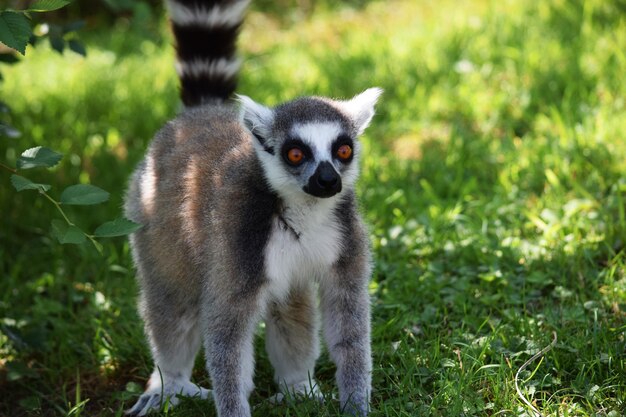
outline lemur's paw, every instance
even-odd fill
[[[176,381],[163,386],[159,385],[151,386],[142,394],[134,405],[130,409],[125,410],[125,414],[132,416],[144,416],[152,410],[160,410],[162,406],[168,399],[170,405],[175,406],[180,402],[179,396],[198,397],[204,399],[210,398],[211,391],[196,385],[188,381],[181,382]]]
[[[311,380],[302,381],[294,384],[286,385],[281,385],[280,392],[271,397],[270,398],[270,402],[275,404],[282,403],[288,400],[314,399],[322,403],[324,402],[324,397],[316,380],[311,379]]]

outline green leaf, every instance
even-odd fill
[[[71,3],[70,1],[64,0],[39,0],[34,3],[27,9],[24,11],[37,12],[44,12],[56,10],[61,8]]]
[[[58,219],[52,220],[52,233],[57,239],[61,244],[83,244],[86,240],[86,236],[79,228],[74,225],[69,225],[65,222]]]
[[[19,405],[25,409],[25,410],[33,412],[41,409],[41,401],[40,397],[36,396],[29,396],[23,398],[19,400]],[[39,375],[35,373],[35,376]]]
[[[109,198],[109,193],[95,186],[87,184],[78,184],[66,188],[62,193],[60,199],[60,203],[68,205],[92,205],[101,203],[107,201]]]
[[[119,218],[105,223],[100,226],[95,230],[94,235],[96,237],[109,237],[122,236],[130,234],[134,232],[142,227],[142,225],[131,221],[124,218]]]
[[[144,390],[143,386],[135,382],[128,382],[126,385],[126,392],[128,392],[134,394],[141,394]]]
[[[26,46],[32,32],[29,19],[24,14],[10,11],[2,11],[0,14],[0,42],[24,55]]]
[[[63,155],[48,148],[39,146],[37,147],[31,148],[23,152],[17,161],[17,169],[28,169],[36,167],[47,167],[49,168],[55,166],[61,160]]]
[[[43,192],[47,191],[52,187],[47,184],[41,184],[35,183],[24,177],[18,175],[12,174],[10,180],[15,189],[19,192],[25,190],[37,190]]]
[[[76,53],[83,56],[86,56],[86,50],[83,44],[73,39],[68,41],[68,45],[70,49],[71,50]]]
[[[8,53],[6,54],[0,54],[0,61],[1,63],[10,64],[8,65],[14,64],[20,61],[16,54]]]
[[[50,35],[49,38],[49,43],[52,49],[56,51],[61,54],[62,54],[65,48],[66,41],[62,38],[63,37]]]

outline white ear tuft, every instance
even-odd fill
[[[375,112],[374,107],[378,99],[383,92],[382,88],[374,87],[375,88],[370,88],[359,94],[348,101],[342,102],[343,107],[353,119],[358,135],[362,134],[369,124]]]
[[[237,99],[241,104],[241,109],[240,116],[244,124],[256,138],[260,141],[262,145],[265,145],[265,141],[269,133],[274,116],[273,111],[269,108],[257,103],[249,97],[242,95],[236,95]]]

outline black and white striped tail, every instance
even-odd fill
[[[250,0],[167,0],[166,2],[177,46],[177,72],[181,81],[181,98],[186,107],[190,107],[217,100],[227,100],[235,91],[240,63],[236,56],[236,42],[246,8]]]

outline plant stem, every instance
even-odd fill
[[[51,197],[44,191],[39,190],[39,192],[55,205],[58,210],[61,214],[66,222],[71,226],[75,226],[75,224],[71,222],[62,209],[59,203]]]
[[[18,172],[17,169],[15,169],[1,163],[0,162],[0,167],[5,169],[13,173],[17,173]]]
[[[87,238],[91,241],[94,246],[99,253],[102,254],[102,245],[98,242],[95,239],[93,235],[90,235],[83,232]]]
[[[61,207],[60,203],[58,202],[45,192],[41,189],[38,189],[39,193],[47,199],[55,206],[69,226],[76,226],[67,216]],[[96,241],[93,235],[89,235],[81,230],[81,231],[92,243],[98,252],[102,255],[102,248],[100,244]],[[18,171],[0,162],[0,167],[13,173],[17,173]]]
[[[58,202],[51,197],[44,191],[38,191],[44,196],[51,202],[52,202],[61,214],[69,226],[75,226],[74,222],[71,222],[63,210]],[[81,231],[91,242],[99,253],[102,254],[102,249],[100,244],[95,240],[93,235],[89,235],[81,230]]]

